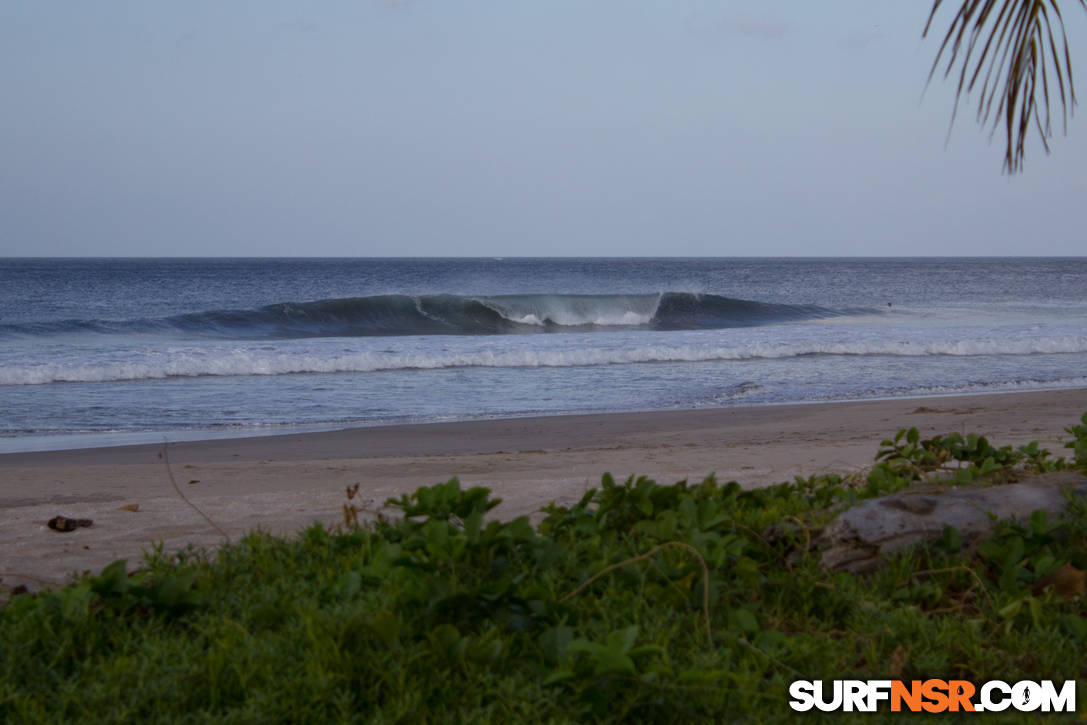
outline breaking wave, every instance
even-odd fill
[[[1070,336],[1044,339],[949,341],[867,341],[782,343],[762,342],[731,345],[644,345],[614,348],[526,349],[415,352],[371,351],[333,352],[292,352],[251,348],[146,351],[138,360],[87,362],[21,363],[0,368],[0,385],[30,385],[63,382],[104,382],[150,380],[176,377],[239,376],[366,372],[484,367],[501,368],[568,367],[654,363],[672,363],[794,358],[817,355],[905,357],[1060,354],[1087,352],[1087,337]]]
[[[423,296],[385,295],[275,304],[249,310],[214,310],[153,319],[121,320],[74,320],[0,325],[0,336],[30,336],[81,333],[116,334],[166,334],[257,339],[416,335],[480,335],[570,331],[595,331],[636,328],[666,330],[690,330],[753,326],[850,314],[817,306],[768,303],[707,294],[669,292],[657,294],[619,295],[528,295],[487,296],[427,295]]]

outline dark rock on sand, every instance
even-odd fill
[[[90,527],[94,523],[89,519],[80,519],[70,518],[58,515],[47,522],[49,528],[59,532],[70,532],[81,527]]]

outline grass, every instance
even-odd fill
[[[946,436],[922,441],[914,430],[885,442],[868,477],[819,476],[752,492],[713,480],[662,486],[642,477],[617,483],[608,476],[573,507],[549,506],[541,523],[486,520],[496,502],[485,488],[462,489],[455,479],[387,503],[396,514],[331,532],[315,525],[289,540],[255,532],[212,553],[190,550],[169,556],[155,548],[134,576],[120,562],[64,588],[12,597],[0,610],[0,721],[7,722],[387,722],[779,722],[797,719],[787,705],[792,680],[841,678],[1078,679],[1084,700],[1087,603],[1081,591],[1050,586],[1058,573],[1087,570],[1087,505],[1078,500],[1060,522],[1040,517],[998,525],[993,538],[975,554],[964,553],[952,529],[931,547],[897,558],[869,577],[825,572],[810,547],[814,531],[845,506],[919,481],[953,478],[945,485],[997,485],[1027,473],[1087,464],[1087,415],[1072,429],[1074,455],[1068,464],[1033,446],[995,448],[978,436]]]

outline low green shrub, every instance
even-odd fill
[[[609,475],[572,506],[549,505],[535,527],[526,516],[506,522],[485,517],[498,502],[485,488],[462,489],[456,478],[386,503],[393,513],[371,523],[332,531],[314,525],[292,540],[254,533],[211,554],[189,550],[169,557],[156,548],[134,576],[119,562],[68,587],[12,597],[0,611],[0,721],[207,722],[642,722],[792,721],[787,685],[793,680],[842,678],[1073,679],[1086,677],[1087,603],[1082,591],[1054,586],[1056,574],[1087,570],[1087,506],[1077,500],[1059,522],[1041,516],[999,524],[992,539],[968,556],[951,528],[934,546],[903,555],[869,577],[824,572],[810,546],[814,528],[845,506],[928,479],[954,484],[1007,482],[1024,473],[1087,465],[1087,415],[1072,429],[1074,458],[1067,464],[1034,445],[994,448],[983,437],[952,435],[923,440],[911,429],[884,443],[868,477],[817,476],[750,492],[713,478],[664,486],[643,477],[617,482]]]

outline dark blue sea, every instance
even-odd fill
[[[585,412],[678,409],[1087,387],[1087,258],[871,259],[502,259],[6,259],[0,260],[0,452],[275,433],[364,425]]]

